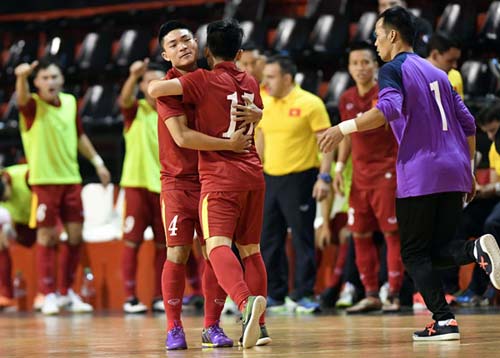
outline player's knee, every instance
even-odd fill
[[[206,238],[206,243],[207,257],[209,257],[212,250],[213,250],[218,247],[225,246],[231,247],[233,241],[229,238],[221,236],[215,236],[207,239]]]
[[[135,242],[130,240],[123,240],[124,245],[131,248],[138,248],[140,244],[140,243]]]
[[[39,228],[37,231],[37,243],[42,246],[50,247],[56,245],[58,241],[57,232],[55,228]]]
[[[354,232],[353,234],[353,238],[356,239],[370,238],[374,235],[373,234],[372,232]]]
[[[236,246],[239,252],[241,260],[252,255],[260,253],[260,244],[256,244],[240,245],[236,243]]]
[[[167,252],[167,260],[174,263],[181,264],[186,264],[189,258],[189,257],[191,250],[191,245],[181,245],[183,246],[178,246],[168,247]]]

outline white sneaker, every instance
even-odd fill
[[[351,282],[346,282],[339,296],[339,298],[336,302],[335,306],[338,308],[343,308],[350,307],[353,305],[354,301],[354,296],[356,291],[355,286],[350,283]]]
[[[284,304],[288,312],[293,313],[297,310],[298,306],[299,305],[288,296],[286,296],[284,302],[285,302]]]
[[[227,297],[224,306],[223,311],[222,309],[222,314],[231,315],[236,315],[240,314],[240,312],[237,306],[232,299],[228,296]]]
[[[146,313],[148,309],[147,306],[146,306],[135,297],[133,298],[128,300],[124,303],[123,308],[124,312],[127,313],[135,314],[140,313]]]
[[[43,294],[39,293],[38,292],[34,300],[33,305],[33,310],[38,311],[40,311],[43,305],[45,296]]]
[[[389,293],[389,283],[387,282],[385,282],[381,287],[379,291],[379,297],[382,302],[384,302],[388,301]]]
[[[164,303],[162,299],[157,299],[153,301],[152,306],[152,311],[155,312],[165,312],[165,308]]]
[[[75,313],[89,313],[94,311],[93,307],[89,304],[85,302],[83,302],[79,295],[78,295],[71,289],[68,290],[68,295],[70,299],[70,304],[65,306],[65,308],[69,311]]]
[[[58,304],[58,298],[56,294],[55,293],[51,293],[45,296],[43,304],[41,308],[41,312],[45,315],[55,315],[59,314],[60,310]]]

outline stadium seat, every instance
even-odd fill
[[[282,18],[280,21],[276,30],[276,36],[271,47],[277,52],[287,52],[291,54],[300,54],[306,46],[311,27],[309,19],[301,18]]]
[[[500,44],[500,1],[495,1],[490,4],[483,27],[481,29],[479,35],[479,39],[481,43],[485,48],[499,46]]]
[[[262,20],[264,13],[266,5],[266,0],[227,0],[225,5],[224,12],[224,18],[235,18],[239,20],[245,20],[258,21]]]
[[[21,63],[25,62],[30,63],[37,58],[37,54],[39,42],[38,39],[23,39],[15,42],[10,46],[5,63],[5,70],[8,75],[13,75],[15,67]]]
[[[149,54],[148,43],[149,45],[149,36],[145,32],[132,29],[128,29],[123,33],[120,39],[117,51],[113,58],[113,62],[120,68],[128,68],[134,61],[146,58]]]
[[[378,16],[376,12],[364,12],[361,16],[358,22],[356,32],[352,40],[356,42],[367,41],[371,42],[372,33],[373,33]]]
[[[471,60],[464,63],[461,68],[461,73],[463,77],[464,87],[464,93],[467,99],[472,99],[486,96],[495,92],[497,81],[491,72],[487,64],[480,61]]]
[[[309,42],[311,45],[314,53],[330,56],[333,55],[343,55],[347,43],[349,34],[348,31],[348,23],[345,18],[339,15],[338,16],[332,15],[321,15],[318,19],[310,35]]]
[[[307,0],[305,12],[305,17],[310,18],[316,18],[322,15],[346,15],[348,6],[349,6],[348,1],[342,0]]]
[[[195,34],[195,38],[197,39],[198,45],[198,58],[203,58],[204,56],[204,49],[206,45],[207,35],[207,30],[208,24],[204,24],[199,26]]]
[[[111,55],[111,48],[112,42],[111,38],[107,32],[91,32],[86,35],[81,47],[76,56],[76,62],[80,70],[96,72],[104,70],[110,59]]]
[[[329,81],[328,89],[323,99],[326,105],[330,118],[332,125],[334,125],[340,122],[340,118],[338,108],[339,101],[340,97],[344,91],[348,88],[354,84],[348,72],[346,71],[336,71]]]
[[[248,46],[258,47],[256,48],[262,49],[266,48],[266,26],[262,23],[257,23],[253,21],[248,20],[240,23],[244,33],[243,43],[243,47]]]
[[[465,8],[462,4],[448,4],[444,10],[436,27],[436,31],[446,33],[446,34],[455,38],[463,44],[469,43],[470,41],[474,39],[475,34],[476,20],[476,15],[470,12],[474,9]]]
[[[43,55],[48,56],[55,57],[58,61],[59,65],[64,69],[66,69],[73,64],[74,60],[74,43],[69,36],[65,38],[61,36],[53,36],[47,43],[45,47]]]
[[[321,83],[323,76],[323,72],[320,70],[305,70],[305,71],[297,73],[295,77],[295,82],[303,89],[317,95],[319,87]]]
[[[116,91],[114,91],[112,85],[102,85],[98,84],[88,88],[86,93],[83,99],[80,111],[80,115],[84,124],[111,125],[117,122],[118,109],[116,101],[117,95]]]
[[[18,112],[16,93],[14,92],[9,100],[4,112],[3,113],[2,117],[2,121],[7,122],[17,122],[19,118],[19,110]]]

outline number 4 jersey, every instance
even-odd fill
[[[183,103],[195,105],[195,126],[198,131],[214,137],[229,138],[239,126],[231,114],[231,104],[245,104],[244,97],[260,108],[263,108],[258,85],[253,77],[238,69],[233,62],[224,62],[215,66],[212,72],[200,69],[179,78],[183,89]],[[216,152],[204,151],[199,151],[199,173],[202,186],[202,192],[243,191],[263,189],[265,185],[263,176],[262,165],[253,143],[246,153],[238,153],[227,151],[220,151]],[[246,134],[253,134],[253,125],[247,125]]]
[[[376,107],[382,112],[392,128],[399,145],[396,167],[397,177],[397,197],[402,198],[446,192],[469,192],[472,186],[470,159],[467,137],[475,135],[475,124],[474,119],[457,93],[453,91],[446,73],[435,67],[426,60],[413,53],[401,53],[381,68],[379,75],[379,99]]]

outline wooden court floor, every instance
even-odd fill
[[[500,314],[467,314],[458,316],[462,338],[460,342],[413,343],[410,338],[413,331],[424,327],[430,320],[428,314],[386,316],[382,315],[356,316],[334,315],[308,316],[270,316],[267,324],[273,343],[269,346],[242,350],[237,348],[201,349],[200,336],[202,316],[188,316],[183,319],[189,347],[186,351],[164,351],[165,319],[163,315],[155,316],[126,316],[116,313],[108,315],[64,315],[56,317],[46,317],[36,314],[0,314],[0,357],[177,357],[316,357],[360,357],[364,358],[387,357],[450,357],[500,357]],[[223,317],[222,323],[227,334],[236,340],[242,331],[234,317]]]

